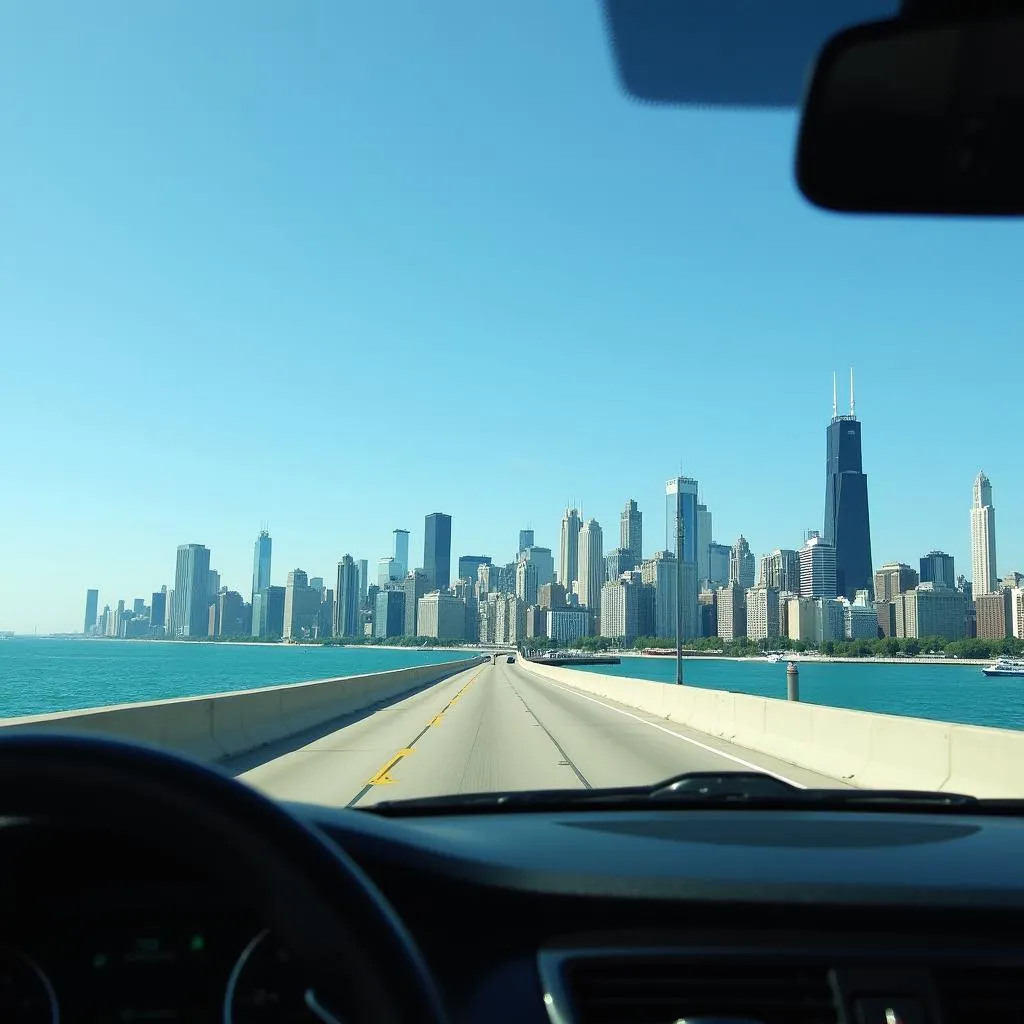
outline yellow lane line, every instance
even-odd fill
[[[431,719],[428,725],[434,727],[439,727],[443,721],[443,717],[447,711],[451,709],[468,688],[475,680],[485,666],[481,666],[467,682],[449,701],[442,710]]]
[[[378,785],[391,784],[395,782],[389,773],[403,758],[415,752],[413,745],[398,750],[368,781],[366,785]],[[444,715],[456,702],[477,677],[485,666],[481,666],[477,671],[446,705],[443,709],[430,720],[424,730],[413,740],[414,744],[427,728],[440,726]]]
[[[390,784],[396,781],[389,774],[390,770],[401,760],[408,755],[414,752],[414,748],[402,748],[370,779],[367,784],[374,785]]]

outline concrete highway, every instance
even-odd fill
[[[230,766],[240,779],[276,798],[338,806],[366,806],[379,800],[489,791],[549,788],[593,788],[651,783],[687,771],[722,770],[763,770],[804,786],[840,786],[837,781],[612,702],[586,695],[539,677],[501,655],[496,665],[485,663],[386,706],[379,707],[309,735],[266,748]]]

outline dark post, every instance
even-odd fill
[[[676,557],[677,561],[676,576],[676,685],[683,685],[682,649],[683,617],[682,601],[683,595],[683,560],[684,538],[684,523],[682,514],[681,491],[677,480],[676,520]]]
[[[789,662],[787,668],[787,700],[792,701],[799,702],[799,674],[797,666],[794,662]]]

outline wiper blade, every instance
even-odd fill
[[[963,794],[907,790],[804,789],[765,773],[747,772],[691,772],[648,786],[574,790],[562,789],[450,794],[404,800],[381,801],[364,809],[386,815],[458,811],[491,812],[587,808],[626,809],[655,805],[666,808],[703,808],[743,806],[762,809],[884,809],[889,810],[925,808],[932,810],[981,805],[977,798]]]

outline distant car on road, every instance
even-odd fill
[[[507,663],[511,664],[515,663],[516,659],[515,656],[508,656],[507,659]]]

